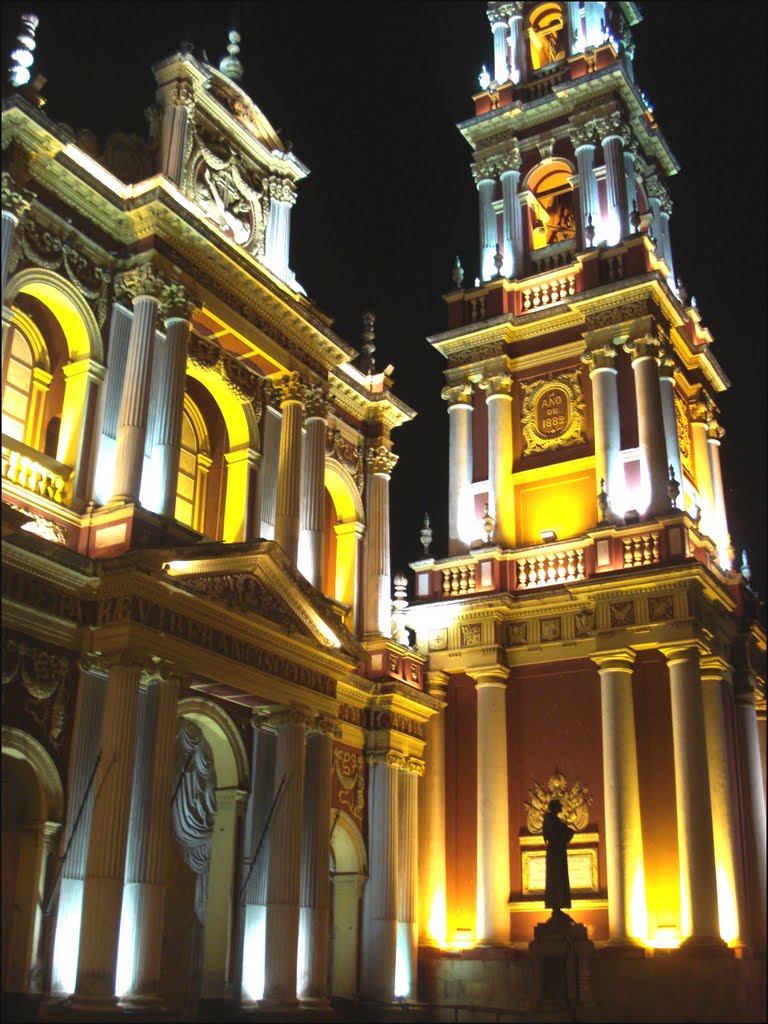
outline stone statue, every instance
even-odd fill
[[[546,846],[545,906],[553,911],[553,917],[559,916],[566,917],[561,908],[571,908],[571,900],[567,858],[567,848],[575,832],[559,816],[562,806],[559,800],[554,799],[549,802],[547,811],[544,816],[542,831]]]

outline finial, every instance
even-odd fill
[[[362,333],[363,343],[362,347],[367,360],[366,372],[370,375],[374,374],[375,366],[374,353],[376,347],[374,343],[375,335],[374,327],[375,323],[375,314],[369,311],[363,312],[363,331]]]
[[[406,623],[406,613],[408,608],[407,587],[407,578],[402,572],[396,574],[393,579],[394,589],[394,598],[392,604],[392,639],[397,643],[408,646],[408,637]]]
[[[500,247],[498,243],[496,245],[496,251],[493,260],[494,265],[496,268],[496,277],[501,277],[501,268],[504,262],[504,256],[500,251]]]
[[[691,296],[691,300],[690,301],[691,307],[698,310],[698,304],[695,296]]]
[[[597,502],[600,515],[599,521],[601,524],[607,522],[607,514],[609,503],[605,479],[601,477],[600,484],[600,491],[597,496]]]
[[[741,574],[748,583],[750,582],[752,577],[750,565],[749,564],[746,550],[743,550],[740,570]]]
[[[677,510],[677,501],[680,491],[680,485],[674,474],[674,469],[671,463],[668,468],[669,474],[669,480],[667,490],[668,495],[670,499],[671,507],[675,510]]]
[[[39,23],[38,17],[31,13],[21,14],[21,29],[17,35],[17,44],[10,54],[12,63],[9,69],[10,82],[13,87],[19,87],[29,84],[31,77],[31,70],[34,60],[33,53],[36,47],[35,31]]]
[[[219,69],[222,74],[236,82],[241,80],[243,73],[243,65],[238,56],[240,49],[239,45],[241,38],[240,33],[233,29],[229,31],[228,35],[229,43],[227,47],[227,56],[223,57],[219,64]]]
[[[430,525],[430,518],[428,513],[425,513],[422,527],[419,535],[421,543],[423,547],[423,553],[427,556],[429,553],[429,548],[432,542],[433,536],[433,532]]]
[[[681,279],[677,278],[677,287],[678,293],[680,300],[683,304],[686,304],[688,300],[688,294],[686,289]]]
[[[490,544],[495,525],[495,520],[490,514],[488,501],[486,501],[484,505],[484,513],[482,521],[482,527],[485,534],[486,543]]]
[[[596,231],[593,223],[592,214],[589,212],[587,220],[587,225],[585,229],[585,235],[587,242],[589,248],[593,246]]]
[[[457,254],[452,272],[452,281],[457,289],[461,287],[464,277],[464,271]]]
[[[632,200],[632,211],[629,218],[633,233],[637,234],[639,232],[641,220],[639,212],[637,207],[637,203],[635,199]]]
[[[483,65],[481,73],[478,76],[478,80],[480,87],[483,91],[487,90],[489,86],[491,81],[491,77],[487,70],[485,65]]]

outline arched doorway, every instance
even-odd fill
[[[360,911],[363,888],[367,877],[367,866],[364,843],[360,832],[351,817],[342,811],[334,810],[332,816],[330,879],[331,888],[330,910],[329,971],[329,990],[332,998],[353,999],[357,995],[360,939]]]

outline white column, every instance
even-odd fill
[[[425,724],[425,771],[419,785],[420,904],[419,909],[419,931],[422,942],[441,944],[446,940],[447,910],[446,896],[445,781],[445,705],[448,674],[430,670],[427,674],[427,693],[444,704]]]
[[[627,510],[621,506],[624,492],[623,466],[620,460],[621,443],[617,380],[617,370],[615,366],[616,350],[612,344],[607,344],[597,349],[588,349],[581,358],[590,366],[590,379],[592,387],[596,483],[599,491],[600,481],[604,479],[609,502],[609,507],[613,515],[621,516]]]
[[[512,447],[512,377],[504,372],[480,381],[479,387],[485,391],[488,410],[488,447],[489,503],[490,511],[495,520],[494,540],[499,546],[509,548],[514,546],[515,536],[515,514],[513,498],[512,471],[513,452]]]
[[[716,531],[715,502],[708,439],[708,428],[711,417],[706,396],[702,395],[698,400],[692,401],[689,405],[695,481],[701,505],[701,517],[700,528],[703,533],[714,538]]]
[[[101,390],[100,429],[93,494],[95,502],[105,504],[111,496],[114,473],[116,440],[133,313],[116,302],[112,307],[108,351],[108,361],[104,385]]]
[[[674,268],[671,244],[671,240],[669,223],[671,212],[671,203],[667,197],[666,202],[662,204],[660,215],[660,225],[661,229],[664,258],[670,272],[668,279],[669,286],[674,286],[675,282]]]
[[[157,460],[157,476],[159,487],[158,513],[171,519],[175,518],[175,508],[178,477],[183,407],[186,377],[187,353],[190,329],[191,303],[186,303],[187,309],[181,309],[181,300],[174,312],[178,315],[168,315],[166,322],[166,335],[163,349],[164,357],[161,366],[157,366],[158,378],[155,447],[152,460]]]
[[[496,216],[493,203],[495,191],[495,179],[488,168],[478,167],[475,173],[479,196],[480,238],[481,249],[480,254],[481,281],[488,281],[495,275],[496,269],[493,261],[495,255],[498,238]]]
[[[259,720],[255,720],[251,773],[251,792],[247,807],[244,832],[243,874],[240,882],[243,908],[243,938],[241,984],[242,1001],[251,1002],[260,1000],[264,993],[266,944],[266,914],[270,840],[267,828],[275,792],[274,782],[276,741],[275,734],[257,726]]]
[[[742,668],[737,677],[735,691],[735,718],[739,773],[741,781],[744,838],[745,842],[745,882],[748,929],[749,934],[745,936],[757,953],[764,953],[766,948],[766,805],[759,735],[755,705],[754,679],[750,670]]]
[[[472,386],[468,384],[442,388],[441,397],[448,402],[449,424],[449,504],[448,508],[449,530],[449,555],[466,553],[471,542],[478,534],[474,511],[474,496],[472,490],[473,462],[472,413]]]
[[[668,492],[668,468],[664,420],[663,416],[657,359],[659,345],[653,338],[635,339],[625,344],[625,349],[632,357],[631,363],[634,374],[637,410],[642,489],[648,500],[647,514],[660,515],[670,511],[670,502]]]
[[[601,123],[602,146],[604,155],[606,174],[607,214],[608,220],[605,235],[609,245],[616,245],[629,234],[626,179],[626,170],[624,162],[622,137],[618,132],[617,118],[613,117]]]
[[[598,666],[601,684],[603,779],[605,818],[605,842],[608,898],[609,938],[613,943],[633,944],[646,939],[648,934],[638,770],[632,685],[635,651],[626,650],[592,658]]]
[[[160,1002],[160,973],[168,851],[170,836],[170,805],[172,793],[179,680],[175,676],[165,680],[157,678],[141,688],[135,759],[118,956],[117,993],[138,1005]]]
[[[305,389],[298,374],[294,372],[284,377],[275,385],[281,396],[282,423],[279,449],[277,481],[275,529],[275,539],[291,561],[295,563],[297,559],[300,521],[302,430],[302,418]]]
[[[130,806],[141,667],[133,664],[115,664],[110,667],[106,690],[101,733],[101,760],[95,781],[95,793],[83,897],[78,966],[73,1007],[109,1010],[114,1004],[116,966]]]
[[[523,48],[522,46],[523,34],[522,3],[516,5],[521,13],[514,13],[509,18],[509,46],[510,80],[515,84],[519,83],[523,74],[524,64]]]
[[[720,442],[725,432],[713,418],[708,424],[707,439],[712,486],[714,529],[714,537],[718,550],[719,562],[722,568],[730,568],[730,561],[728,553],[730,545],[720,455]]]
[[[593,2],[593,0],[586,0],[585,4],[586,44],[589,48],[598,46],[603,42],[604,36],[602,25],[604,14],[605,2]]]
[[[509,943],[509,912],[508,907],[510,883],[507,754],[506,689],[507,669],[499,667],[468,672],[475,681],[477,693],[477,890],[476,939],[481,944]]]
[[[274,784],[276,792],[284,778],[279,807],[275,812],[271,829],[267,911],[266,916],[266,955],[264,1000],[273,1005],[293,1006],[297,1000],[297,962],[301,876],[302,812],[304,781],[304,759],[306,716],[296,709],[276,713],[272,720],[277,736]]]
[[[513,165],[501,173],[504,252],[504,275],[509,278],[519,278],[523,276],[522,220],[518,192],[520,177],[520,157],[517,153],[508,158]]]
[[[703,661],[701,671],[704,718],[705,725],[715,861],[720,936],[729,943],[735,943],[741,938],[741,924],[743,913],[741,873],[737,865],[736,852],[738,839],[735,811],[731,797],[731,768],[726,737],[724,702],[733,703],[733,694],[730,677],[730,665],[718,658],[708,658]]]
[[[175,81],[165,88],[171,93],[165,101],[161,129],[159,159],[159,173],[163,174],[178,187],[182,184],[184,172],[184,155],[186,151],[188,132],[189,111],[193,104],[193,87],[190,81]]]
[[[494,81],[501,84],[507,81],[509,72],[507,66],[507,24],[503,16],[496,16],[489,13],[494,42]]]
[[[327,1002],[328,989],[329,917],[330,882],[330,831],[333,734],[341,731],[330,722],[320,719],[315,722],[307,736],[302,828],[300,913],[298,951],[298,993],[301,999]]]
[[[397,942],[398,838],[398,782],[399,770],[404,763],[403,757],[392,752],[368,753],[369,876],[365,904],[366,925],[364,935],[363,964],[361,994],[366,998],[381,1002],[392,1002],[394,997]]]
[[[301,527],[304,550],[304,564],[299,567],[311,584],[318,589],[322,588],[325,522],[325,488],[324,484],[326,439],[328,403],[322,391],[318,389],[307,397],[303,457],[303,470],[301,486]]]
[[[631,150],[625,149],[623,155],[625,171],[627,201],[628,217],[632,214],[633,208],[633,201],[637,203],[637,187],[635,167],[635,155]],[[628,221],[628,232],[632,230],[630,223]]]
[[[670,677],[681,898],[682,928],[685,945],[720,945],[716,879],[707,749],[698,651],[690,648],[664,649]]]
[[[259,475],[261,500],[260,505],[261,515],[260,536],[265,539],[275,539],[275,521],[278,465],[281,425],[281,413],[270,404],[266,403],[263,430],[263,450],[260,475]],[[268,391],[268,403],[270,399],[270,391]]]
[[[100,752],[100,737],[106,687],[106,680],[92,672],[86,662],[80,669],[70,759],[67,814],[62,850],[70,848],[61,870],[53,952],[51,989],[53,993],[71,994],[75,988],[81,925],[82,903],[92,816],[96,789],[94,772]]]
[[[264,262],[277,277],[284,281],[288,277],[290,238],[290,218],[291,210],[296,198],[295,188],[288,179],[269,177],[268,182],[270,197],[270,205],[266,231]]]
[[[584,34],[581,21],[581,3],[577,0],[569,0],[568,6],[569,16],[569,24],[571,45],[569,53],[572,55],[583,52],[585,45]]]
[[[417,962],[418,940],[417,908],[419,875],[418,852],[418,779],[424,775],[424,763],[418,759],[408,757],[400,774],[398,785],[398,846],[397,945],[394,994],[396,998],[412,1001],[417,999]]]
[[[583,248],[587,248],[588,242],[586,234],[590,216],[592,225],[595,229],[593,244],[601,240],[600,212],[594,166],[595,146],[586,131],[579,129],[572,134],[575,150],[579,179],[580,233]]]
[[[115,470],[111,501],[138,501],[140,490],[147,426],[149,397],[157,314],[163,282],[150,265],[146,264],[123,274],[123,284],[133,295],[133,313],[116,439]]]
[[[675,478],[680,486],[680,495],[682,496],[683,484],[682,468],[675,403],[674,368],[675,364],[671,354],[667,352],[662,354],[659,366],[659,373],[663,420],[668,464],[671,465]],[[682,498],[678,498],[679,507],[683,508]]]
[[[387,446],[382,444],[367,450],[366,457],[367,472],[366,493],[366,530],[364,552],[364,605],[363,634],[389,637],[391,633],[391,611],[389,489],[390,474],[398,459]]]
[[[233,914],[236,882],[235,861],[238,825],[246,795],[245,791],[232,787],[216,789],[216,815],[211,840],[211,856],[209,869],[203,953],[203,971],[201,995],[205,999],[220,1000],[228,998],[232,991],[231,960],[230,953],[233,940]]]

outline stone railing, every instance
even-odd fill
[[[523,313],[536,309],[564,300],[576,292],[576,282],[574,274],[554,279],[523,289],[522,294],[522,305]]]
[[[546,69],[543,77],[523,84],[516,85],[513,90],[513,99],[524,102],[529,102],[550,94],[555,86],[567,80],[570,76],[570,68],[561,66],[552,72],[546,73]]]
[[[531,270],[533,274],[539,274],[567,266],[573,262],[576,250],[576,238],[573,237],[530,252]]]
[[[67,483],[72,472],[71,468],[40,452],[3,434],[2,439],[2,479],[11,483],[33,494],[50,500],[58,504],[63,504],[67,491]]]
[[[442,568],[442,579],[443,597],[466,596],[475,592],[476,586],[476,566],[474,562],[467,562]]]
[[[559,550],[533,551],[522,556],[516,556],[516,585],[518,589],[527,589],[582,580],[586,578],[584,553],[586,545],[565,547]]]
[[[653,565],[661,562],[660,543],[661,534],[657,529],[656,531],[622,537],[624,568]]]

